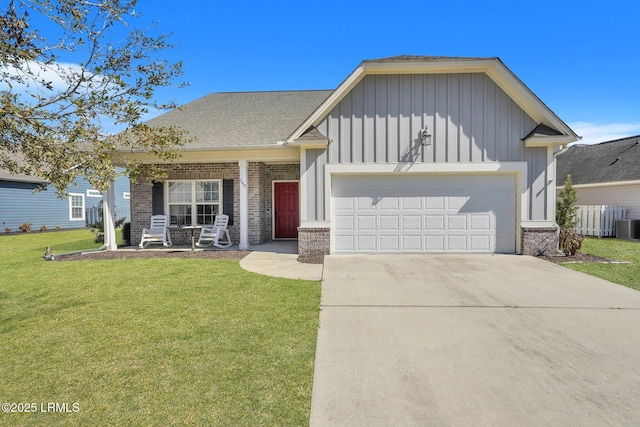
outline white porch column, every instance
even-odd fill
[[[240,183],[239,187],[240,191],[240,237],[239,250],[245,250],[249,248],[248,241],[248,164],[247,160],[238,160],[239,167]]]
[[[115,251],[117,248],[115,225],[115,196],[114,183],[112,182],[109,190],[103,193],[103,214],[104,236],[104,243],[108,251]]]

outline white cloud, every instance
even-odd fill
[[[46,64],[34,61],[28,61],[19,69],[10,66],[0,70],[1,71],[8,74],[10,81],[6,82],[0,81],[0,89],[8,89],[10,84],[14,91],[19,91],[25,94],[42,94],[46,96],[64,91],[69,88],[70,82],[77,82],[77,76],[82,73],[83,69],[79,64],[60,62],[50,64]],[[91,88],[91,83],[80,86],[86,88]],[[19,77],[23,78],[21,84]]]
[[[600,124],[584,122],[567,123],[579,136],[582,136],[582,140],[577,143],[582,144],[592,144],[619,139],[637,135],[640,135],[640,122],[634,123],[610,123]]]

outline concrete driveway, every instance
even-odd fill
[[[311,413],[311,426],[433,426],[594,425],[638,425],[640,421],[640,293],[629,289],[531,257],[507,255],[362,255],[325,257],[320,320]]]

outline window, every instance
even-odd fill
[[[130,192],[124,192],[123,195],[123,199],[126,200],[130,200]]]
[[[206,181],[168,181],[168,207],[171,225],[206,225],[213,224],[215,216],[220,210],[221,206],[221,184],[220,180],[210,180]]]
[[[70,193],[69,198],[69,219],[72,221],[84,221],[85,217],[85,198],[84,194]]]
[[[102,197],[102,193],[100,191],[93,189],[87,189],[87,197],[94,198],[100,198]]]

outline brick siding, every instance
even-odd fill
[[[557,227],[536,228],[522,227],[521,242],[521,246],[522,254],[534,256],[545,255],[549,256],[558,255],[559,249],[559,233]]]
[[[299,262],[317,264],[323,263],[324,256],[329,254],[330,248],[330,227],[298,227],[298,234],[299,238],[298,243],[298,249],[299,255],[297,259]]]

